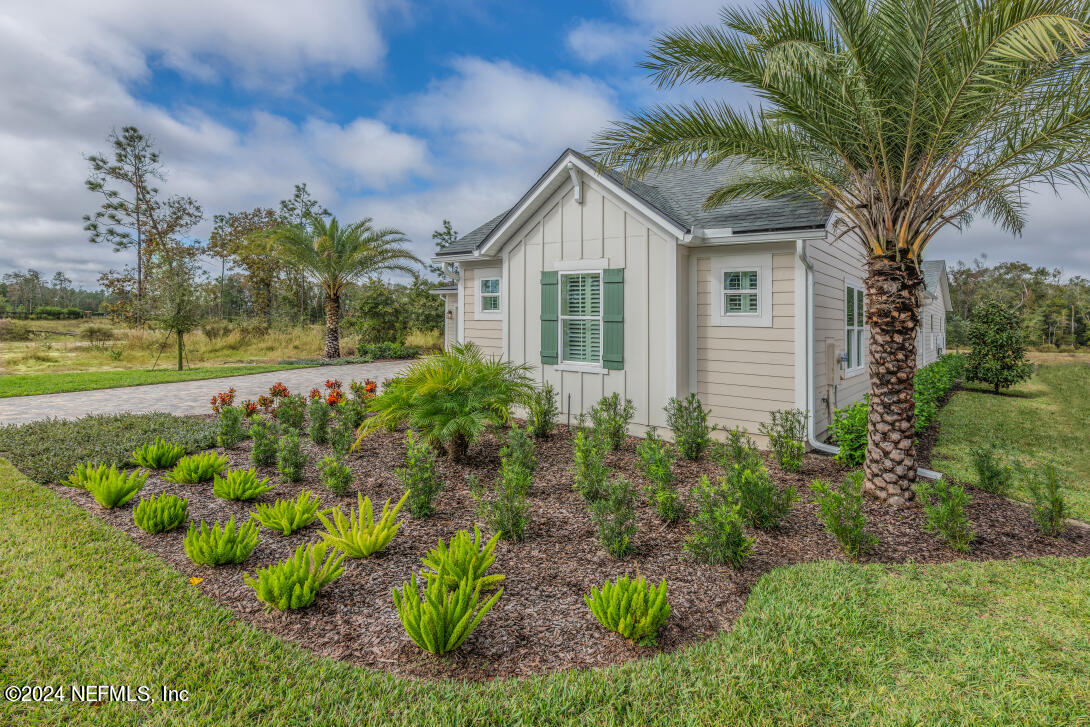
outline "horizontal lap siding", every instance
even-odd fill
[[[939,288],[933,300],[928,300],[927,296],[922,296],[924,304],[921,308],[920,332],[917,338],[917,356],[918,366],[922,367],[938,359],[938,347],[941,342],[942,321],[945,316],[945,308]],[[934,333],[935,345],[931,346],[932,333]]]
[[[503,358],[503,333],[501,320],[475,320],[476,302],[476,270],[472,267],[463,266],[462,280],[463,284],[464,336],[466,342],[476,343],[487,356]],[[501,296],[501,306],[507,304],[506,296]],[[494,262],[491,267],[495,266]]]
[[[695,250],[697,295],[696,385],[695,390],[707,408],[711,409],[710,422],[726,427],[742,426],[754,435],[773,410],[796,408],[795,356],[795,298],[794,253],[783,244],[772,247],[772,327],[712,326],[713,285],[711,278],[712,258]],[[729,251],[747,254],[747,250],[732,247]]]

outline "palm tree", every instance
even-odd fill
[[[332,359],[340,357],[339,327],[341,311],[341,295],[347,286],[363,277],[398,270],[415,276],[417,270],[409,263],[424,264],[403,246],[409,241],[403,233],[395,229],[374,229],[371,217],[342,228],[335,216],[327,219],[308,213],[304,225],[285,225],[276,229],[271,238],[274,251],[282,256],[284,261],[298,268],[321,285],[325,293],[326,327],[324,358]]]
[[[623,167],[632,175],[683,164],[715,165],[730,159],[748,162],[748,172],[713,192],[704,203],[709,208],[737,198],[802,194],[824,200],[834,209],[835,232],[859,243],[867,256],[866,319],[869,329],[870,412],[865,470],[867,492],[896,506],[911,498],[916,475],[913,380],[922,278],[918,264],[929,242],[943,227],[968,225],[974,215],[984,216],[1017,234],[1025,224],[1024,192],[1032,185],[1073,184],[1086,191],[1090,177],[1090,68],[1088,62],[1090,4],[1081,0],[829,0],[821,5],[803,0],[779,0],[755,10],[723,10],[720,25],[676,29],[657,38],[643,65],[661,88],[688,82],[734,81],[748,87],[760,101],[759,108],[740,110],[713,100],[650,109],[615,123],[596,138],[592,149],[602,166]]]

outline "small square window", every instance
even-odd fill
[[[501,310],[500,289],[500,278],[482,278],[480,281],[480,308],[481,312],[497,313]]]
[[[743,315],[759,313],[760,304],[759,300],[759,273],[755,270],[743,270],[739,271],[723,271],[723,315],[729,315],[736,314]]]

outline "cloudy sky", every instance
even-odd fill
[[[631,109],[670,99],[652,88],[636,65],[652,35],[676,24],[715,21],[719,0],[554,0],[550,2],[383,0],[191,0],[171,3],[142,0],[6,0],[0,14],[0,271],[33,267],[48,276],[61,269],[83,285],[92,285],[100,271],[132,261],[87,241],[80,219],[99,202],[84,186],[87,154],[104,151],[109,130],[132,123],[158,141],[170,176],[165,190],[197,197],[207,215],[276,203],[302,181],[342,220],[366,216],[408,232],[422,256],[431,252],[430,234],[447,217],[464,233],[515,201],[565,146],[582,147],[597,129]],[[936,242],[931,256],[969,260],[985,251],[991,260],[1017,259],[1090,275],[1090,255],[1084,242],[1090,210],[1084,195],[1069,191],[1060,200],[1048,193],[1031,204],[1031,223],[1019,240],[980,223],[964,234],[953,232]],[[718,86],[693,91],[745,102],[741,90]],[[207,236],[207,221],[196,233]]]

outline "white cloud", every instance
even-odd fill
[[[353,184],[377,188],[405,180],[410,174],[428,172],[428,147],[424,140],[410,135],[393,131],[385,124],[373,119],[359,118],[344,126],[312,118],[305,124],[304,133],[312,147],[331,165],[344,171]]]
[[[630,65],[635,59],[643,56],[649,47],[651,39],[657,34],[668,29],[697,24],[715,24],[719,22],[720,11],[724,4],[722,0],[676,0],[668,3],[657,0],[621,0],[617,5],[624,20],[620,22],[589,19],[581,19],[569,30],[566,41],[570,49],[583,61],[593,64],[609,61],[622,65]]]

